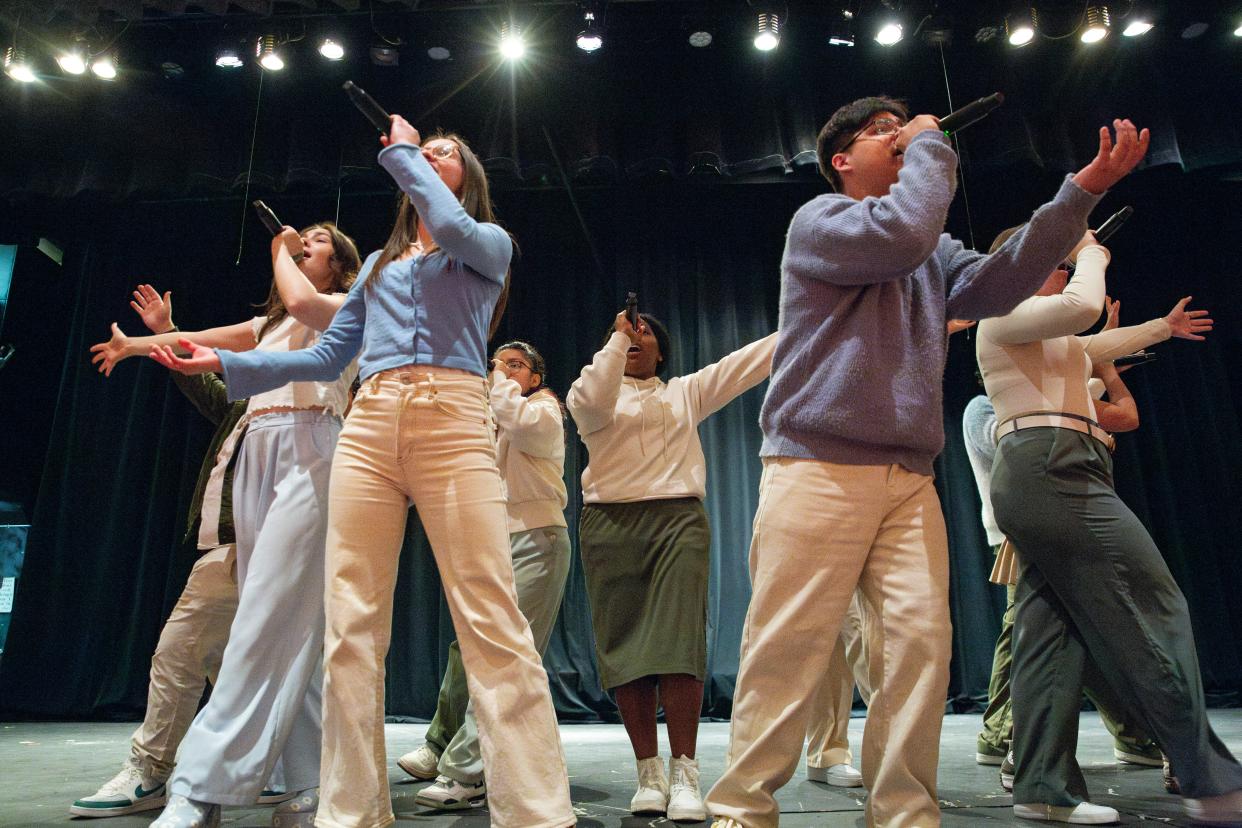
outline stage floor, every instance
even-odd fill
[[[67,810],[73,799],[91,794],[118,769],[128,750],[128,738],[135,725],[112,723],[19,723],[0,726],[0,826],[39,826],[94,823],[107,828],[138,828],[151,822],[158,811],[104,820],[72,820]],[[630,816],[627,807],[635,782],[634,762],[620,725],[566,725],[561,728],[571,775],[572,795],[581,826],[637,828],[674,823]],[[1094,713],[1082,714],[1078,755],[1095,801],[1119,809],[1125,826],[1153,822],[1176,826],[1189,825],[1180,810],[1179,799],[1162,791],[1160,770],[1118,765],[1112,758],[1111,739]],[[1031,825],[1012,816],[1010,798],[999,786],[996,769],[974,763],[975,737],[981,718],[976,715],[952,715],[945,718],[939,770],[939,790],[945,826],[965,826],[985,822],[1001,825]],[[862,826],[863,789],[838,789],[807,781],[800,770],[778,796],[782,810],[781,825],[790,828]],[[397,826],[485,828],[489,821],[485,811],[438,813],[417,807],[413,799],[422,783],[413,782],[392,763],[390,773]],[[705,790],[721,773],[728,734],[728,723],[705,723],[700,731],[699,753]],[[1210,716],[1215,729],[1235,754],[1242,754],[1242,710],[1213,710]],[[426,726],[420,724],[387,725],[389,761],[418,746]],[[270,808],[227,808],[221,824],[238,828],[270,825]],[[864,719],[851,721],[851,740],[857,753]]]

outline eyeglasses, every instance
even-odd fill
[[[894,118],[882,117],[874,120],[855,133],[850,139],[838,152],[843,152],[856,141],[865,134],[876,137],[883,137],[895,134],[904,126],[904,122]]]
[[[517,371],[525,368],[529,370],[533,370],[532,366],[528,365],[528,364],[517,359],[511,359],[505,361],[503,364],[512,370]]]
[[[428,152],[440,159],[446,159],[452,156],[457,149],[456,144],[447,142],[433,147],[424,147]]]

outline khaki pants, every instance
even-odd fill
[[[864,617],[859,598],[859,592],[855,591],[846,614],[840,634],[834,644],[828,671],[815,695],[810,712],[810,724],[807,731],[807,766],[817,768],[828,768],[838,764],[852,764],[853,758],[848,739],[848,727],[852,705],[854,688],[856,684],[865,703],[869,703],[871,691],[867,674],[866,640],[864,632]]]
[[[496,464],[482,379],[457,370],[409,367],[382,372],[363,382],[341,436],[332,467],[327,548],[324,729],[320,802],[316,824],[322,828],[379,828],[393,822],[384,737],[384,659],[390,644],[393,594],[408,505],[414,503],[434,553],[458,638],[477,719],[493,825],[505,828],[550,828],[574,824],[565,765],[547,680],[529,628],[517,604],[501,481]]]
[[[236,575],[236,547],[230,544],[206,551],[194,565],[182,593],[163,628],[151,664],[147,706],[143,722],[134,733],[131,742],[131,762],[150,778],[165,781],[171,774],[178,748],[197,711],[206,680],[215,683],[238,602]]]
[[[867,825],[898,828],[939,826],[935,781],[940,732],[948,684],[951,631],[948,606],[947,537],[932,479],[895,466],[855,466],[786,458],[765,458],[750,557],[752,596],[744,631],[726,771],[706,797],[710,812],[750,828],[777,826],[780,815],[773,794],[789,780],[798,763],[815,694],[827,672],[832,650],[823,644],[836,640],[855,588],[860,588],[872,619],[868,625],[868,676],[873,692],[864,734],[862,773],[870,793],[865,812]]]

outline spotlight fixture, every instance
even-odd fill
[[[704,48],[710,45],[713,41],[713,37],[711,33],[705,30],[699,30],[691,33],[688,38],[689,44],[696,48]]]
[[[829,30],[828,39],[829,45],[834,46],[853,47],[855,44],[855,37],[851,26],[847,20],[832,25]]]
[[[112,53],[105,53],[95,57],[90,67],[93,74],[103,80],[112,80],[116,78],[118,73],[115,57]]]
[[[216,66],[222,68],[238,68],[243,66],[243,61],[236,49],[232,48],[223,48],[216,52],[215,63]]]
[[[4,57],[4,69],[6,74],[14,80],[24,83],[30,83],[37,79],[32,66],[27,60],[24,50],[16,46],[11,46],[6,49]]]
[[[1235,37],[1242,37],[1242,23],[1240,23],[1236,29],[1232,32]]]
[[[263,68],[269,71],[281,71],[285,66],[284,60],[277,51],[277,45],[276,36],[271,34],[259,37],[256,46],[256,57]]]
[[[1199,21],[1191,23],[1185,27],[1180,36],[1186,40],[1191,40],[1200,37],[1210,28],[1206,22]]]
[[[1085,26],[1080,36],[1081,42],[1089,44],[1098,42],[1107,36],[1111,23],[1108,6],[1099,4],[1089,4],[1086,9],[1086,19]]]
[[[600,49],[603,45],[602,32],[596,22],[594,12],[589,10],[584,13],[585,29],[577,34],[576,44],[579,49],[589,53]]]
[[[325,59],[333,61],[340,61],[345,55],[345,50],[342,44],[336,40],[330,37],[323,38],[318,47],[318,51]]]
[[[87,69],[86,51],[79,41],[73,46],[64,50],[57,55],[56,60],[61,70],[68,74],[75,75],[80,75],[85,73]]]
[[[757,31],[753,43],[754,47],[761,51],[771,51],[778,47],[780,40],[780,18],[778,14],[770,12],[759,12],[757,19]]]
[[[394,45],[379,43],[370,47],[369,54],[373,65],[391,67],[398,66],[400,55],[398,48]]]
[[[447,60],[451,58],[451,52],[447,47],[441,46],[433,46],[427,49],[427,54],[430,59],[438,61]]]
[[[900,22],[890,21],[881,27],[875,36],[876,42],[884,46],[891,46],[901,41],[903,37],[903,28]]]
[[[1006,37],[1010,45],[1020,47],[1030,43],[1034,38],[1038,27],[1037,13],[1033,7],[1028,6],[1023,9],[1007,16],[1005,22]]]
[[[498,49],[503,58],[510,61],[520,60],[526,54],[526,43],[521,31],[516,25],[505,22],[501,25]]]

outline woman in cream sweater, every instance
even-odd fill
[[[1087,802],[1086,784],[1074,758],[1083,665],[1087,657],[1094,659],[1128,709],[1134,710],[1170,757],[1182,783],[1188,815],[1199,820],[1242,820],[1242,769],[1208,727],[1198,663],[1185,600],[1145,527],[1113,491],[1110,436],[1101,428],[1087,384],[1094,363],[1106,362],[1174,336],[1198,341],[1213,326],[1205,311],[1186,311],[1189,296],[1178,302],[1166,317],[1089,336],[1076,336],[1098,319],[1105,300],[1104,274],[1110,254],[1089,235],[1077,249],[1076,274],[1069,286],[1067,268],[1055,270],[1038,292],[1005,316],[980,322],[976,350],[987,393],[996,410],[998,447],[991,480],[992,503],[999,528],[1021,553],[1012,683],[1015,763],[1014,808],[1017,817],[1083,824],[1118,822],[1116,810]]]
[[[666,813],[670,820],[703,820],[706,816],[699,789],[695,751],[706,664],[706,612],[710,532],[702,501],[705,494],[706,464],[696,429],[702,420],[768,376],[777,334],[771,334],[692,374],[662,381],[671,355],[670,338],[660,321],[644,314],[636,331],[622,312],[616,317],[613,332],[570,390],[566,401],[591,456],[582,478],[584,504],[580,518],[580,542],[602,686],[613,691],[638,763],[639,787],[631,803],[632,813]],[[657,704],[663,704],[672,755],[668,778],[658,755],[656,723]]]

